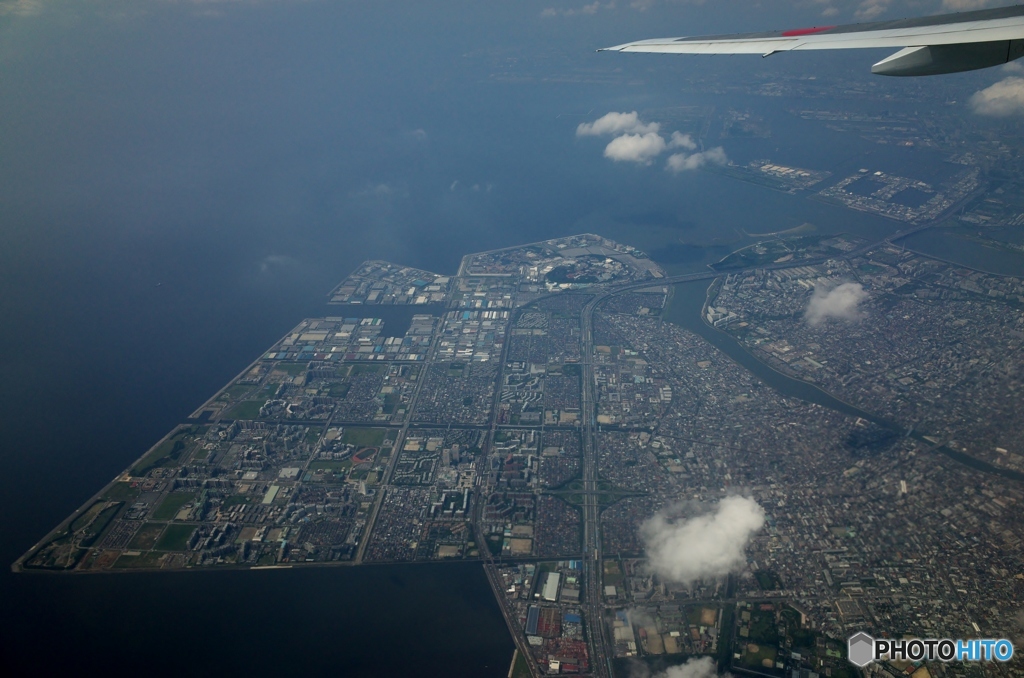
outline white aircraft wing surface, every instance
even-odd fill
[[[672,54],[760,54],[764,56],[786,51],[865,48],[907,48],[874,65],[873,72],[886,75],[924,75],[971,70],[997,65],[1024,56],[1024,4],[1010,7],[900,20],[833,26],[825,26],[760,33],[697,37],[684,37],[644,40],[606,48],[602,51],[637,52]]]

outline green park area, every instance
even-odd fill
[[[337,474],[350,468],[352,464],[349,458],[344,460],[316,460],[312,462],[309,467],[309,471],[316,473],[329,472]]]
[[[255,401],[257,400],[247,400],[239,403],[230,409],[227,414],[227,418],[241,420],[249,420],[258,418],[261,409],[267,400]]]
[[[282,371],[292,376],[296,376],[304,374],[308,368],[308,363],[296,362],[288,362],[276,364],[274,368],[277,371]]]
[[[396,393],[390,393],[385,395],[383,409],[386,414],[394,414],[402,403],[400,395]]]
[[[108,502],[104,500],[98,500],[70,522],[66,529],[56,532],[51,539],[35,549],[25,566],[31,568],[64,570],[74,568],[85,554],[88,548],[96,543],[104,533],[111,522],[123,506],[123,502]]]
[[[181,508],[195,500],[195,494],[188,492],[173,492],[168,494],[165,498],[153,513],[152,518],[159,521],[165,521],[173,519]]]
[[[761,610],[756,607],[749,610],[750,617],[748,626],[749,630],[748,640],[753,643],[764,645],[776,645],[779,639],[775,617],[775,610],[773,605],[771,610]]]
[[[749,643],[741,647],[742,652],[741,663],[752,667],[773,668],[777,654],[777,648],[773,646],[761,645],[754,643]]]
[[[126,482],[116,482],[109,486],[101,498],[108,501],[129,501],[134,499],[139,495],[140,491],[137,487],[132,487],[130,483]]]
[[[342,438],[342,444],[352,444],[358,448],[365,447],[379,447],[385,439],[386,429],[372,428],[349,427],[345,429]]]
[[[603,584],[607,586],[610,585],[619,586],[624,580],[624,575],[622,571],[621,566],[618,560],[605,560],[603,563]]]
[[[251,499],[250,495],[238,494],[231,495],[223,499],[221,503],[221,510],[226,510],[234,506],[249,503]]]
[[[305,442],[311,445],[315,444],[319,439],[323,432],[323,428],[319,426],[311,426],[307,431],[305,437]]]
[[[278,388],[278,384],[272,384],[262,388],[246,400],[239,402],[228,410],[224,416],[229,419],[246,420],[258,419],[261,407],[269,400],[273,398],[276,393]]]
[[[784,587],[782,583],[775,572],[768,570],[758,570],[754,574],[759,586],[762,590],[771,591],[778,590]]]
[[[205,427],[198,427],[186,426],[180,428],[169,437],[158,444],[143,457],[132,469],[131,473],[135,476],[143,476],[154,468],[173,466],[180,464],[187,445],[187,439],[191,436],[202,432]]]
[[[107,504],[101,501],[96,504],[90,512],[99,505],[100,509],[87,523],[83,523],[83,528],[75,528],[79,538],[79,545],[83,547],[89,547],[96,543],[124,504],[120,502]]]
[[[347,382],[342,382],[338,383],[333,383],[329,386],[328,395],[334,398],[341,399],[345,397],[350,389],[350,384]]]
[[[813,235],[766,241],[762,242],[737,250],[711,266],[714,270],[722,272],[733,270],[767,265],[788,257],[792,260],[794,265],[798,264],[800,257],[796,255],[817,244],[822,240],[821,236]]]
[[[154,550],[167,551],[182,551],[186,550],[189,540],[197,528],[193,525],[179,523],[169,525],[154,546]]]
[[[166,525],[163,523],[145,523],[139,529],[128,544],[128,550],[149,550],[153,548]]]
[[[251,385],[235,384],[223,390],[216,400],[225,401],[235,401],[242,397],[253,388]]]
[[[530,669],[527,657],[516,650],[510,673],[511,678],[531,678],[533,674]]]

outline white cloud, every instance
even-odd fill
[[[288,269],[294,269],[299,266],[299,262],[295,258],[285,255],[268,255],[261,260],[259,264],[259,269],[261,274],[268,274],[277,270]]]
[[[716,678],[716,664],[711,657],[705,656],[697,658],[691,658],[684,664],[670,667],[653,675],[647,666],[639,662],[635,662],[630,665],[630,678]],[[653,626],[657,621],[639,610],[634,609],[628,611],[630,622],[635,626]],[[724,673],[722,678],[733,678],[732,674]]]
[[[666,141],[657,133],[651,132],[644,134],[625,134],[612,140],[605,149],[604,156],[617,162],[622,161],[650,164],[652,160],[666,149]]]
[[[43,4],[42,0],[13,0],[9,2],[0,2],[0,15],[31,16],[39,14],[42,10]]]
[[[994,4],[992,0],[943,0],[942,4],[942,8],[946,10],[957,11],[961,11],[981,9],[990,6]]]
[[[703,152],[689,154],[683,153],[677,153],[670,156],[666,163],[666,169],[675,173],[679,173],[685,171],[696,170],[708,163],[723,165],[727,163],[728,159],[722,147],[716,147]]]
[[[874,19],[888,10],[892,0],[863,0],[858,7],[854,14],[857,19],[864,20],[869,20]]]
[[[920,0],[798,0],[790,4],[803,8],[821,8],[821,15],[825,17],[834,17],[841,14],[847,15],[851,13],[857,20],[866,21],[876,19],[891,9],[901,12],[901,16],[911,16],[935,14],[941,11],[966,11],[1001,5],[1013,4],[1008,0],[933,0],[927,3]],[[706,0],[630,0],[629,7],[638,11],[647,11],[659,5],[704,5]]]
[[[685,517],[683,513],[692,512],[693,508],[678,506],[654,515],[642,525],[641,531],[650,567],[665,580],[689,584],[700,579],[721,577],[738,570],[745,565],[745,550],[752,536],[761,529],[765,521],[764,511],[753,499],[737,496],[723,498],[713,510]]]
[[[637,111],[626,113],[610,112],[591,123],[582,123],[577,127],[576,136],[590,136],[613,135],[622,133],[637,134],[657,133],[660,129],[660,125],[656,122],[644,123],[640,120]]]
[[[975,10],[1000,4],[1010,4],[999,0],[941,0],[940,9],[934,9],[930,7],[922,7],[922,2],[911,2],[891,0],[859,0],[854,15],[858,20],[873,20],[894,7],[910,16],[934,14],[938,11],[964,11]],[[820,4],[829,5],[823,13],[827,17],[838,13],[831,0],[813,0]]]
[[[631,0],[629,7],[634,10],[643,12],[652,8],[661,2],[668,5],[678,5],[682,4],[689,5],[703,5],[706,0]]]
[[[1006,117],[1018,114],[1024,113],[1024,78],[1011,76],[973,94],[969,100],[969,104],[973,112],[980,115],[995,117]]]
[[[698,658],[691,658],[685,664],[671,667],[653,677],[655,678],[713,678],[716,674],[716,666],[714,660],[710,657],[705,656]]]
[[[655,158],[668,149],[682,149],[686,151],[670,155],[666,168],[676,173],[699,168],[708,163],[726,164],[727,160],[724,150],[718,147],[699,153],[688,153],[697,149],[698,144],[691,136],[674,130],[668,140],[659,134],[661,127],[658,122],[643,122],[636,111],[628,112],[610,112],[591,122],[580,123],[575,131],[577,137],[611,135],[616,137],[605,147],[604,156],[612,160],[647,164],[651,164]]]
[[[577,8],[559,9],[552,7],[546,8],[541,11],[540,15],[546,18],[560,16],[593,15],[603,8],[612,10],[615,6],[615,2],[611,1],[603,5],[599,0],[595,1]]]
[[[404,199],[409,197],[408,188],[401,184],[382,183],[368,184],[358,190],[352,191],[349,196],[357,199],[382,202],[389,202]]]
[[[860,283],[842,283],[831,290],[820,287],[816,288],[810,300],[805,313],[805,320],[812,326],[816,326],[830,318],[840,319],[852,322],[860,320],[864,317],[864,313],[859,310],[859,305],[868,298],[868,294]]]
[[[688,150],[695,150],[697,145],[689,134],[683,134],[677,131],[672,133],[669,145],[670,148],[682,148]]]

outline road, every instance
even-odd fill
[[[609,628],[604,619],[602,580],[602,548],[600,532],[600,504],[597,438],[597,397],[594,370],[594,315],[598,306],[610,297],[633,290],[713,279],[756,268],[770,270],[821,264],[831,259],[850,259],[879,246],[929,227],[930,224],[896,232],[887,238],[841,255],[761,265],[724,272],[711,270],[590,288],[582,293],[593,295],[580,313],[582,382],[581,387],[581,423],[583,499],[583,571],[585,589],[581,605],[585,619],[590,653],[591,675],[603,678],[613,678],[612,647],[608,635]],[[504,584],[499,573],[500,557],[496,560],[488,547],[482,524],[482,510],[486,498],[478,494],[473,503],[473,526],[475,539],[490,584],[518,650],[527,657],[532,657],[519,621],[504,591]],[[502,379],[510,343],[506,337],[499,365],[499,373],[491,406],[491,420],[485,427],[488,435],[483,448],[491,451],[498,423]],[[432,362],[437,342],[436,337],[409,407],[410,416],[400,430],[384,481],[385,485],[389,482],[405,436],[409,428],[428,365]],[[383,496],[377,498],[366,534],[371,534]],[[539,677],[537,663],[531,660],[528,664],[533,675]],[[464,258],[458,274],[464,273],[468,258]],[[360,561],[369,538],[360,545]],[[477,463],[487,464],[486,456]],[[454,308],[454,301],[449,301],[449,308]]]
[[[427,373],[441,336],[438,331],[434,337],[427,353],[428,360],[424,361],[417,378],[416,386],[407,406],[407,416],[396,437],[388,464],[380,484],[381,491],[377,493],[369,520],[365,529],[362,541],[359,545],[354,562],[358,564],[362,563],[365,552],[368,545],[378,516],[397,464],[404,441],[413,419],[416,407],[423,385],[427,380]]]
[[[482,523],[483,513],[486,497],[478,493],[473,505],[473,526],[476,544],[480,554],[484,559],[484,568],[493,592],[518,650],[526,659],[533,678],[540,678],[539,669],[527,645],[525,631],[521,627],[505,593],[504,584],[498,572],[498,567],[488,545]],[[482,448],[489,453],[478,460],[478,477],[486,472],[486,468],[497,430],[500,411],[500,401],[509,348],[511,343],[509,340],[512,323],[509,323],[499,362],[498,374],[491,406],[491,420],[488,426],[487,438]],[[460,275],[464,269],[466,258],[460,269]]]
[[[593,360],[594,354],[594,314],[597,307],[608,298],[632,290],[712,279],[756,268],[769,270],[821,264],[830,259],[850,259],[879,246],[928,228],[931,223],[895,233],[884,240],[868,244],[840,256],[810,258],[805,260],[765,265],[725,272],[711,270],[607,286],[599,289],[589,288],[587,292],[595,295],[581,310],[582,393],[581,397],[584,500],[583,513],[584,580],[586,584],[586,598],[583,606],[587,624],[593,675],[609,678],[613,675],[611,661],[613,654],[608,638],[608,627],[603,618],[602,564],[598,480],[597,417],[597,399]]]
[[[584,578],[586,593],[584,608],[587,624],[593,675],[609,678],[613,675],[606,625],[603,619],[600,520],[598,489],[598,456],[596,442],[596,421],[597,405],[594,372],[593,314],[597,305],[610,295],[596,295],[581,311],[581,354],[583,359],[581,405],[584,497],[583,515]]]

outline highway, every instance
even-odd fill
[[[608,639],[608,627],[603,618],[602,563],[598,482],[597,417],[597,399],[593,360],[594,354],[593,324],[595,309],[608,298],[632,290],[714,279],[732,273],[737,273],[756,268],[769,270],[821,264],[830,259],[846,259],[858,256],[895,238],[904,237],[929,227],[930,224],[903,231],[898,231],[889,238],[863,246],[840,256],[811,258],[805,260],[765,265],[725,272],[711,270],[607,286],[599,289],[591,288],[586,291],[595,295],[581,310],[581,330],[582,386],[581,398],[584,501],[583,512],[584,579],[586,586],[583,607],[587,625],[593,675],[609,678],[614,675],[611,663],[613,655],[611,644]]]
[[[377,493],[372,510],[354,561],[357,564],[362,563],[365,552],[372,536],[374,527],[397,464],[407,434],[414,416],[416,407],[423,385],[427,380],[427,372],[432,361],[441,337],[440,332],[436,332],[427,353],[428,360],[424,361],[418,376],[416,386],[407,406],[407,416],[396,437],[389,461],[380,485],[381,490]]]
[[[581,355],[583,359],[581,403],[584,498],[583,514],[584,579],[586,590],[584,605],[593,675],[609,678],[613,675],[606,625],[603,619],[600,522],[600,513],[598,491],[598,457],[596,441],[596,416],[597,410],[593,358],[594,353],[593,328],[593,316],[596,306],[611,294],[594,296],[581,312]]]
[[[603,678],[612,678],[614,674],[612,666],[613,648],[608,636],[609,628],[603,617],[602,564],[597,437],[597,399],[594,369],[594,315],[598,306],[609,298],[632,290],[665,286],[718,278],[730,274],[756,269],[770,270],[822,264],[827,261],[853,258],[879,246],[928,228],[931,223],[902,231],[898,231],[887,238],[835,256],[809,258],[805,260],[766,264],[727,271],[706,270],[698,272],[588,288],[581,294],[593,294],[580,313],[582,382],[581,387],[581,423],[583,500],[583,573],[585,588],[581,602],[590,653],[591,675]],[[519,651],[527,657],[532,657],[525,641],[525,636],[507,599],[494,557],[490,554],[481,525],[483,497],[478,496],[474,504],[474,526],[476,539],[488,578]],[[486,449],[490,450],[497,429],[501,387],[500,375],[496,386]],[[499,374],[504,371],[509,343],[506,339],[501,360]],[[536,661],[528,661],[533,676],[539,676]],[[403,437],[408,424],[402,429]]]
[[[488,498],[478,491],[473,507],[473,517],[472,521],[475,539],[479,553],[484,560],[484,567],[488,580],[519,653],[523,655],[533,677],[540,678],[539,669],[527,644],[525,631],[520,625],[517,617],[505,593],[504,583],[499,574],[495,559],[490,550],[483,527],[483,509]],[[509,322],[499,362],[498,374],[491,406],[491,418],[483,448],[486,452],[477,462],[478,479],[486,474],[489,454],[492,449],[498,425],[502,387],[510,342],[512,322]],[[465,258],[459,272],[461,275],[468,258]]]

